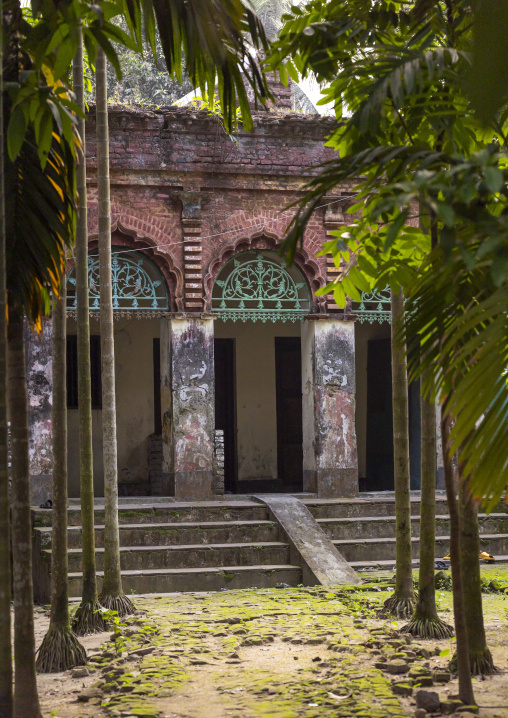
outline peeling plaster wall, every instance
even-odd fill
[[[37,505],[44,501],[51,496],[52,472],[53,456],[52,451],[52,340],[51,321],[48,319],[43,322],[43,331],[37,336],[25,322],[25,344],[27,376],[29,438],[29,452],[31,487],[31,503]]]
[[[355,426],[355,355],[354,322],[328,318],[309,321],[305,345],[310,352],[311,374],[308,365],[304,370],[304,392],[307,396],[304,405],[307,409],[311,400],[309,395],[313,393],[314,420],[310,422],[314,433],[312,446],[315,454],[315,469],[304,468],[304,490],[314,490],[321,496],[351,496],[356,494],[358,489],[358,471]],[[305,449],[309,451],[309,437],[308,432],[303,442]],[[309,421],[308,411],[304,421]]]
[[[212,318],[184,318],[172,317],[167,319],[168,327],[163,333],[163,340],[169,342],[169,352],[166,347],[160,355],[170,365],[161,365],[161,375],[165,384],[170,376],[171,396],[171,405],[163,414],[163,435],[168,436],[170,443],[164,457],[163,474],[169,486],[173,484],[175,497],[189,500],[211,498],[213,494],[213,445],[215,425],[214,412],[214,363],[213,344],[214,334]]]
[[[289,322],[224,322],[218,319],[215,323],[215,337],[220,338],[234,338],[236,347],[236,388],[238,480],[277,479],[277,444],[276,399],[275,337],[301,336],[301,324]]]
[[[117,414],[118,466],[119,484],[128,487],[136,495],[146,490],[149,494],[147,451],[147,439],[154,430],[153,339],[159,336],[160,320],[132,320],[115,321],[115,358]],[[68,409],[68,450],[69,496],[79,496],[79,426],[77,409]],[[103,496],[102,433],[102,410],[92,410],[94,467],[95,496]],[[67,334],[76,334],[76,321],[68,320]],[[98,321],[91,320],[91,334],[100,334]]]

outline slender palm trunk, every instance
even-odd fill
[[[399,618],[408,618],[412,616],[415,604],[412,571],[411,524],[410,491],[409,430],[408,405],[408,389],[406,347],[397,345],[396,335],[404,320],[404,298],[402,290],[397,294],[392,290],[391,298],[392,368],[393,426],[395,507],[396,517],[396,582],[394,594],[386,600],[384,606],[386,611]]]
[[[15,628],[14,639],[15,673],[14,712],[15,718],[41,718],[36,681],[33,605],[32,560],[29,470],[28,435],[28,417],[23,315],[21,310],[11,305],[9,309],[8,344],[9,408],[11,427],[12,527],[13,561],[14,614]]]
[[[465,613],[468,630],[468,643],[471,671],[473,675],[486,674],[491,674],[496,672],[492,656],[487,644],[483,616],[479,558],[480,548],[480,542],[478,520],[478,510],[466,483],[462,476],[459,492],[460,526],[461,530],[460,543],[460,554],[465,602]]]
[[[94,524],[94,493],[93,470],[91,386],[90,351],[89,312],[87,208],[85,133],[85,120],[79,117],[78,124],[83,150],[83,155],[77,169],[77,184],[79,199],[76,235],[75,260],[77,311],[79,444],[83,582],[82,600],[74,616],[73,629],[79,636],[106,630],[98,598],[96,572]],[[73,85],[77,104],[84,110],[83,51],[82,30],[80,26],[79,48],[73,63]]]
[[[67,529],[68,500],[67,489],[67,418],[66,395],[66,298],[65,287],[66,277],[64,272],[62,277],[60,298],[53,295],[52,333],[53,400],[52,405],[53,463],[53,474],[52,497],[53,501],[52,520],[51,581],[51,611],[49,628],[39,649],[36,666],[38,671],[42,673],[61,672],[86,663],[86,651],[71,631],[68,604],[68,552]]]
[[[5,251],[6,247],[5,224],[4,159],[3,154],[4,144],[3,121],[3,83],[2,79],[3,51],[2,3],[0,1],[0,718],[12,718],[13,710],[12,678],[11,611],[10,531],[8,465],[7,392],[7,332]]]
[[[455,471],[452,463],[450,439],[451,418],[446,411],[446,405],[442,405],[441,424],[443,447],[443,458],[445,483],[450,521],[450,557],[453,587],[453,603],[456,639],[456,660],[459,683],[459,698],[467,705],[475,704],[469,661],[468,634],[466,619],[460,548],[461,527],[460,517],[456,492]]]
[[[126,615],[134,610],[132,603],[123,593],[121,576],[119,542],[118,508],[117,456],[114,335],[113,326],[111,244],[110,184],[109,175],[109,143],[107,97],[107,62],[103,51],[99,48],[96,65],[96,88],[97,134],[99,254],[100,292],[100,325],[101,337],[103,453],[105,503],[104,566],[104,579],[100,599],[102,606],[117,611],[119,615]]]
[[[434,403],[429,396],[425,396],[422,389],[421,398],[421,501],[420,524],[420,556],[418,596],[414,614],[411,620],[404,630],[411,634],[422,638],[437,639],[450,638],[453,634],[453,628],[441,620],[437,613],[435,594],[434,568],[435,552],[435,521],[436,461],[436,415]],[[424,382],[422,377],[422,388]]]

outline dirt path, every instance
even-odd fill
[[[438,642],[410,641],[397,631],[397,622],[378,620],[376,610],[388,594],[376,591],[348,594],[318,588],[232,591],[213,594],[184,594],[136,600],[147,616],[128,618],[119,644],[106,643],[104,653],[97,650],[110,634],[86,638],[83,642],[93,654],[89,675],[77,678],[68,673],[39,677],[44,718],[222,718],[255,718],[259,716],[321,718],[324,714],[333,718],[384,718],[414,715],[414,697],[395,694],[391,682],[408,682],[408,675],[390,675],[382,666],[382,661],[407,660],[409,669],[423,670],[430,678],[434,671],[446,672],[449,656],[439,656],[440,651],[454,649],[453,641]],[[500,674],[474,683],[481,716],[508,718],[508,623],[504,614],[508,605],[505,595],[494,594],[483,597],[489,640]],[[456,679],[427,688],[438,692],[442,702],[457,693]],[[451,592],[438,592],[439,607],[447,619],[451,620]],[[41,640],[48,623],[47,616],[37,613],[37,636]]]

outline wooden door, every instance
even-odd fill
[[[278,478],[282,482],[284,491],[292,492],[303,490],[303,443],[302,420],[302,385],[301,362],[301,342],[300,337],[277,337],[275,341],[276,383],[277,441],[278,471]]]
[[[228,338],[215,338],[214,343],[215,385],[215,427],[224,431],[225,475],[225,490],[232,492],[236,490],[237,474],[237,452],[236,401],[235,340]]]

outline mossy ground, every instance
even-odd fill
[[[318,718],[325,715],[335,718],[378,718],[412,715],[415,707],[412,697],[395,694],[391,683],[403,681],[410,693],[418,685],[420,671],[429,681],[434,670],[445,671],[455,641],[418,641],[397,633],[403,622],[380,619],[377,614],[389,590],[384,583],[372,583],[356,588],[302,588],[238,590],[204,594],[184,594],[136,599],[136,604],[145,614],[126,619],[114,646],[109,634],[101,636],[105,647],[92,658],[90,677],[74,679],[68,674],[39,677],[44,718],[158,717],[215,718],[222,716],[253,718],[258,716]],[[493,678],[475,681],[475,689],[482,716],[508,718],[508,640],[507,595],[485,594],[484,605],[490,647],[502,672]],[[400,658],[408,661],[413,674],[391,675],[374,664]],[[452,623],[451,592],[438,591],[439,612]],[[434,686],[443,700],[457,692],[456,680]],[[485,567],[482,572],[500,581],[508,579],[508,567]],[[85,703],[75,700],[81,690],[95,685],[97,694]],[[364,574],[365,579],[380,578]]]

